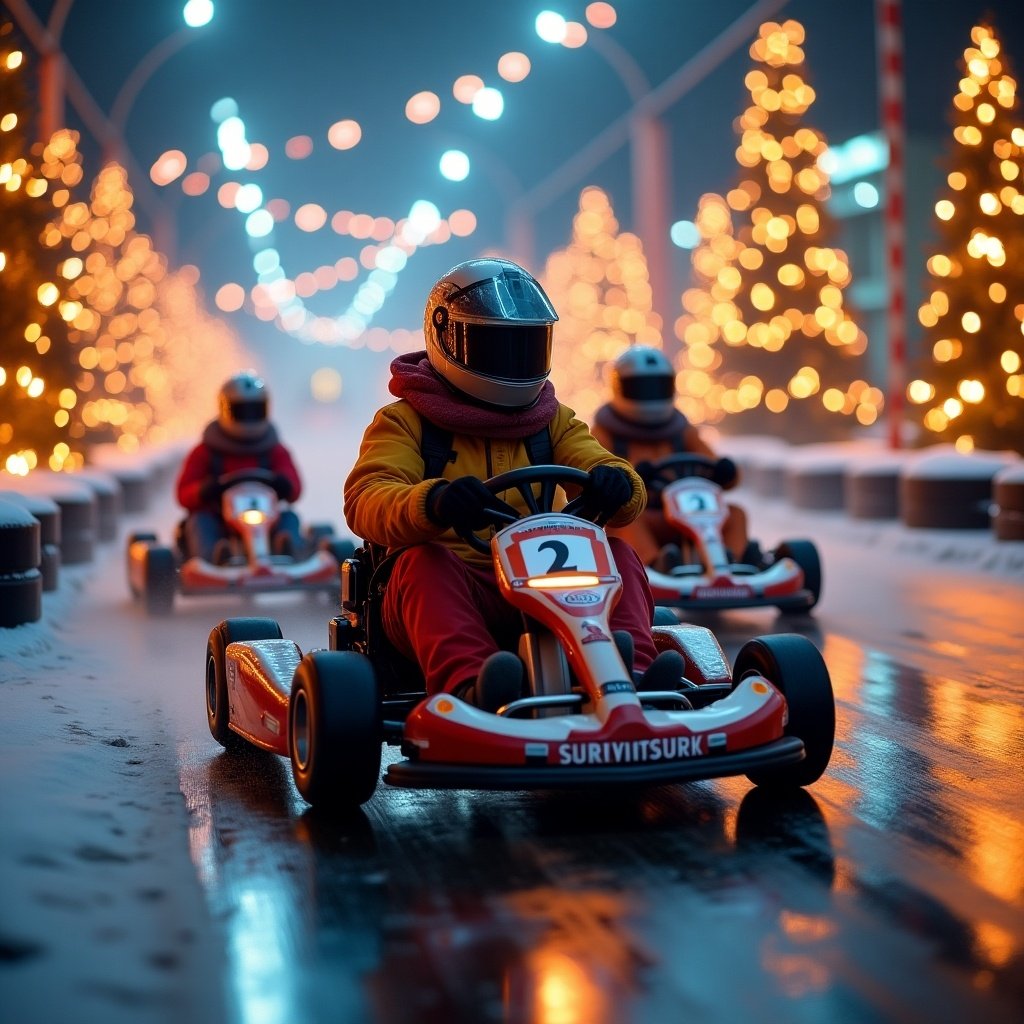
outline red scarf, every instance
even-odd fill
[[[447,384],[431,367],[424,350],[399,356],[391,364],[392,377],[388,388],[393,395],[408,402],[416,412],[439,427],[458,435],[472,434],[499,440],[513,440],[531,436],[554,419],[559,407],[552,383],[546,381],[536,401],[526,409],[504,409],[476,404]]]

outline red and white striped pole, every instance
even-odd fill
[[[884,179],[885,198],[884,219],[885,266],[888,285],[887,327],[889,347],[889,360],[887,397],[889,447],[896,449],[902,446],[901,429],[903,418],[906,369],[906,274],[905,257],[906,223],[904,158],[905,140],[903,38],[900,0],[876,0],[876,30],[881,124],[888,146],[889,157]]]

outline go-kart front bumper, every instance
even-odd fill
[[[699,573],[667,574],[648,568],[647,572],[649,584],[656,605],[689,609],[717,609],[763,607],[769,606],[789,610],[803,610],[813,607],[814,598],[810,590],[805,587],[803,571],[793,560],[785,558],[765,569],[752,574],[749,570],[743,572],[721,569],[714,575]]]
[[[197,557],[189,558],[179,569],[179,591],[186,595],[230,593],[253,593],[307,590],[336,590],[340,584],[338,563],[329,553],[319,550],[311,557],[300,562],[274,559],[266,564],[256,565],[215,565]]]
[[[440,764],[408,759],[391,764],[384,775],[384,783],[405,788],[450,788],[486,790],[575,788],[602,785],[664,784],[724,777],[791,765],[803,760],[805,755],[803,741],[795,737],[782,737],[759,747],[730,753],[711,754],[695,759],[624,765],[557,766],[546,764],[534,766]]]

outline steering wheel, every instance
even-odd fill
[[[674,453],[651,463],[644,474],[645,485],[653,495],[660,496],[665,487],[678,480],[689,477],[702,477],[710,480],[714,480],[714,471],[717,461],[697,453]]]
[[[254,467],[234,470],[217,477],[217,485],[221,495],[227,489],[240,483],[251,482],[263,484],[276,491],[274,483],[278,475],[266,468]]]
[[[584,486],[590,475],[585,471],[570,467],[554,465],[532,465],[511,470],[483,481],[484,486],[496,497],[505,490],[516,489],[528,508],[526,515],[534,515],[553,511],[553,506],[556,490],[559,485]],[[470,530],[459,530],[458,536],[479,552],[489,553],[490,545]],[[512,515],[500,509],[487,509],[495,522],[510,523],[518,521],[522,516]],[[583,503],[582,493],[570,501],[559,511],[566,514],[579,516]],[[539,483],[542,487],[539,498],[533,493],[532,486]],[[601,525],[598,520],[606,517],[598,516],[593,521]]]

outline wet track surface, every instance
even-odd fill
[[[816,615],[787,619],[767,610],[701,616],[695,620],[714,629],[730,658],[750,635],[801,631],[822,647],[838,703],[836,752],[827,775],[810,789],[779,797],[752,788],[744,778],[649,789],[562,794],[402,791],[382,785],[362,812],[345,821],[324,819],[306,806],[293,788],[288,763],[271,755],[222,753],[206,732],[201,664],[207,630],[221,617],[238,614],[276,615],[303,648],[325,645],[329,601],[290,596],[249,609],[221,599],[181,600],[171,620],[149,620],[126,600],[117,552],[68,627],[69,642],[84,649],[113,643],[137,704],[159,706],[187,816],[187,851],[209,919],[195,923],[216,952],[207,965],[224,991],[224,1011],[209,1008],[204,1019],[248,1022],[333,1021],[399,1022],[516,1021],[556,1024],[671,1021],[1018,1021],[1024,1014],[1024,727],[1019,580],[924,571],[896,558],[870,586],[859,574],[863,551],[826,547],[826,594]]]

